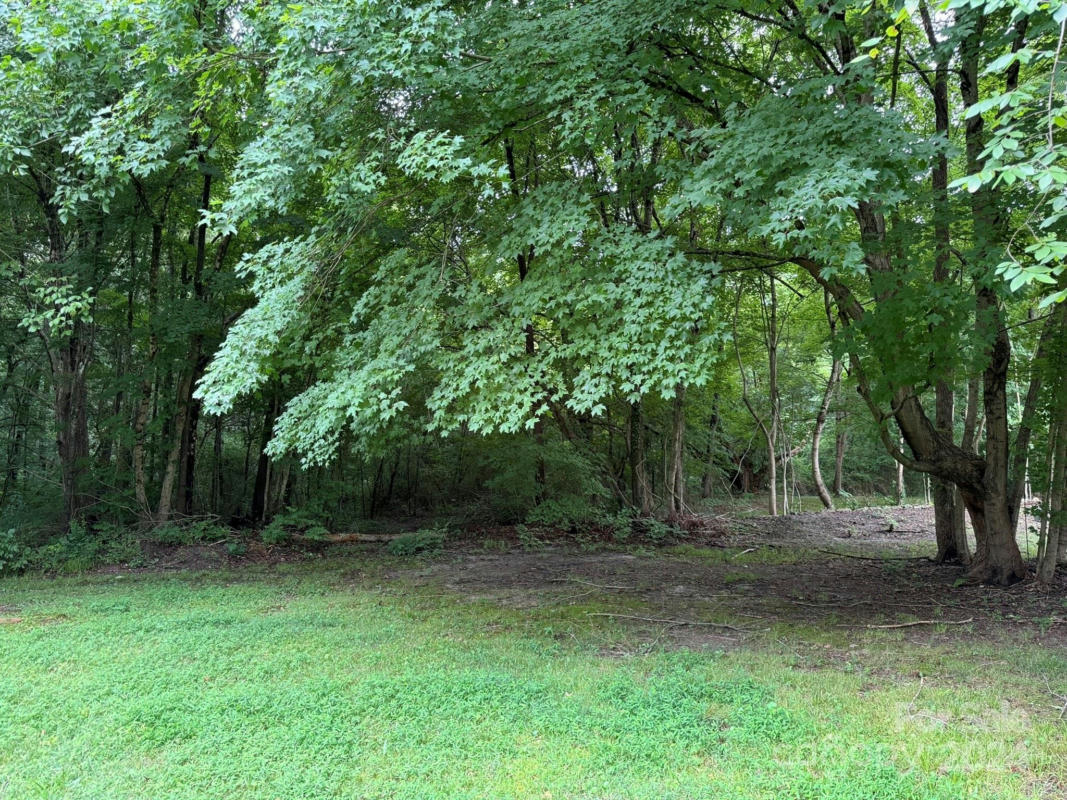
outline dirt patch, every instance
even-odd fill
[[[276,545],[268,546],[257,540],[233,540],[241,546],[237,553],[230,550],[228,541],[188,545],[168,545],[147,541],[141,543],[142,559],[136,563],[107,565],[94,570],[95,574],[113,574],[182,571],[209,571],[262,564],[271,565],[304,560],[309,548]],[[323,546],[315,548],[321,550]]]
[[[731,520],[729,524],[732,532],[729,539],[731,545],[755,544],[760,545],[775,544],[794,547],[819,547],[854,546],[866,549],[900,549],[933,542],[934,524],[932,506],[905,506],[851,510],[809,512],[782,517],[759,517]]]
[[[589,604],[646,619],[618,619],[659,639],[689,646],[716,646],[744,638],[746,632],[683,623],[727,621],[752,633],[766,631],[776,624],[805,625],[843,633],[921,622],[894,629],[910,641],[1028,638],[1057,645],[1067,645],[1067,579],[1061,576],[1050,588],[1027,582],[1008,588],[957,585],[964,568],[936,565],[916,552],[933,553],[933,516],[931,507],[892,507],[737,519],[722,514],[686,518],[684,536],[656,544],[635,536],[620,544],[611,528],[555,531],[506,526],[471,528],[453,539],[444,553],[419,566],[390,573],[408,585],[434,586],[471,601],[485,601],[520,609]],[[143,565],[106,567],[100,572],[207,571],[253,565],[271,565],[307,559],[308,548],[267,546],[256,540],[244,540],[244,552],[234,554],[225,542],[180,546],[145,543]],[[360,551],[379,553],[385,545],[364,545]],[[328,554],[336,548],[317,546]]]
[[[933,552],[933,521],[931,508],[911,507],[801,514],[788,517],[732,520],[730,532],[688,536],[680,549],[645,553],[591,552],[564,545],[486,553],[465,545],[428,566],[393,573],[407,584],[434,585],[473,601],[491,601],[514,609],[595,603],[618,607],[621,622],[653,630],[682,645],[717,646],[740,632],[684,622],[728,621],[754,634],[783,623],[841,631],[897,630],[908,640],[927,642],[950,640],[1028,637],[1059,646],[1067,643],[1067,580],[1046,588],[1030,582],[1007,588],[958,585],[964,568],[934,564],[927,558],[912,555],[919,545]]]

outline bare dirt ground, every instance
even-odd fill
[[[1025,638],[1052,646],[1067,646],[1067,577],[1059,576],[1052,587],[1030,581],[1008,588],[959,585],[963,567],[931,563],[934,545],[932,508],[915,506],[807,513],[775,518],[709,514],[684,520],[685,534],[654,546],[633,538],[621,544],[610,530],[529,531],[511,526],[469,529],[442,552],[389,573],[405,586],[435,587],[464,600],[489,602],[522,609],[596,604],[617,610],[619,620],[650,640],[692,647],[728,647],[781,623],[837,631],[896,630],[909,641],[934,643],[964,640],[1009,641]],[[137,568],[109,567],[102,572],[208,570],[299,561],[307,557],[306,549],[270,547],[251,539],[240,554],[231,553],[222,542],[180,547],[146,545],[148,564]],[[385,545],[358,545],[363,556],[381,552]]]
[[[1008,588],[957,585],[964,568],[938,565],[916,552],[933,553],[933,516],[929,506],[799,514],[790,517],[737,519],[705,518],[706,525],[668,547],[634,552],[596,551],[553,540],[529,550],[516,542],[511,549],[488,553],[473,539],[430,564],[393,573],[410,585],[432,585],[473,601],[487,601],[517,608],[585,604],[591,599],[618,607],[619,620],[684,646],[721,646],[782,623],[846,630],[899,630],[908,640],[925,642],[1026,637],[1053,646],[1067,645],[1067,579],[1047,588],[1030,581]],[[495,541],[507,542],[507,529],[494,529]],[[729,627],[708,624],[730,619]]]

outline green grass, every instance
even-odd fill
[[[764,798],[778,800],[943,800],[1040,797],[1040,782],[1067,761],[1067,737],[1043,684],[1045,676],[1061,687],[1067,668],[1063,656],[1033,645],[966,653],[909,645],[902,634],[875,633],[835,649],[780,626],[744,650],[700,652],[643,648],[631,628],[566,607],[516,611],[385,578],[378,565],[337,559],[241,573],[0,580],[0,601],[24,621],[0,626],[0,798],[106,798],[493,798]]]

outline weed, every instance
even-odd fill
[[[28,562],[25,550],[16,537],[16,529],[0,530],[0,574],[19,572],[27,566]]]
[[[39,548],[32,554],[30,566],[48,572],[76,573],[88,570],[100,563],[106,550],[105,541],[101,538],[97,537],[79,520],[73,520],[64,535],[54,539],[47,544]]]
[[[162,523],[151,530],[149,534],[150,539],[160,544],[178,546],[195,544],[223,539],[229,537],[229,531],[211,520],[198,520],[184,523],[172,522]]]
[[[411,556],[419,554],[436,552],[442,549],[448,534],[446,529],[431,528],[433,529],[424,529],[411,533],[405,534],[389,542],[388,550],[391,554],[399,556]]]
[[[525,550],[538,550],[544,548],[546,543],[525,525],[519,523],[514,529],[520,543]]]
[[[246,554],[248,550],[248,546],[244,541],[238,540],[231,540],[226,543],[226,550],[229,556],[234,557],[242,556]]]
[[[305,539],[316,540],[325,539],[329,532],[323,523],[322,517],[304,509],[294,509],[290,508],[274,517],[269,524],[260,531],[260,538],[265,544],[274,545],[287,543],[293,535],[299,535]]]
[[[730,585],[750,581],[752,576],[748,573],[734,572],[724,574],[722,580],[725,585]]]

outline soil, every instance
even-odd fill
[[[682,548],[590,552],[590,542],[579,548],[564,537],[539,536],[543,544],[526,542],[498,552],[485,552],[485,530],[430,565],[394,573],[408,585],[435,585],[472,601],[489,601],[516,608],[586,604],[592,599],[602,606],[617,598],[620,622],[682,646],[727,646],[751,633],[764,633],[777,622],[847,631],[895,629],[907,640],[920,642],[1029,638],[1053,646],[1067,645],[1067,578],[1058,575],[1056,584],[1044,587],[1030,580],[1009,588],[964,585],[962,565],[938,565],[916,551],[934,553],[933,516],[931,507],[898,507],[739,519],[709,517],[690,520],[691,534],[675,541]],[[507,545],[509,529],[493,529],[489,540]],[[717,620],[730,620],[734,629],[706,624]]]
[[[963,566],[933,564],[928,555],[934,552],[932,508],[918,506],[804,513],[783,517],[692,516],[676,521],[683,534],[652,544],[637,530],[623,543],[611,528],[555,531],[509,526],[471,528],[451,542],[445,551],[390,574],[407,586],[434,586],[468,601],[487,601],[519,609],[588,604],[618,608],[618,622],[632,627],[638,639],[689,647],[731,647],[780,623],[854,632],[887,626],[911,642],[1028,639],[1054,646],[1067,646],[1067,577],[1060,575],[1051,587],[1028,581],[1008,588],[962,585]],[[241,554],[231,553],[223,542],[179,547],[145,544],[145,567],[107,567],[104,572],[217,569],[306,560],[308,548],[266,546],[252,539]],[[345,545],[362,553],[382,552],[385,544]],[[717,620],[730,620],[730,626],[715,627]],[[342,552],[333,547],[318,546],[328,552]]]

